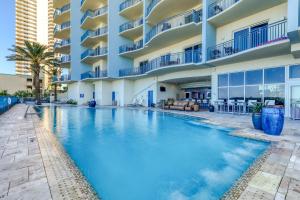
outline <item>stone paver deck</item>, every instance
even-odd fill
[[[44,128],[36,115],[30,115],[24,120],[26,105],[15,105],[12,109],[0,116],[0,200],[5,199],[43,200],[58,199],[98,199],[93,191],[69,158],[65,153],[53,134]],[[34,112],[32,109],[30,112]]]
[[[11,110],[0,116],[0,200],[5,199],[44,199],[97,199],[96,195],[79,171],[74,165],[52,133],[45,129],[39,119],[36,115],[31,115],[24,119],[24,114],[26,109],[26,105],[15,105]],[[224,199],[257,200],[255,199],[296,200],[300,200],[300,121],[286,120],[282,137],[268,136],[252,128],[251,120],[250,116],[241,116],[225,114],[210,113],[206,112],[190,113],[170,111],[172,112],[205,118],[205,122],[238,129],[232,133],[238,136],[270,141],[273,142],[270,148],[244,175],[236,184],[231,191],[227,193]]]

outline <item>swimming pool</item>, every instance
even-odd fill
[[[180,116],[166,113],[123,108],[113,109],[107,108],[95,109],[72,107],[41,107],[41,119],[46,126],[52,130],[67,152],[98,194],[104,200],[187,200],[210,199],[219,199],[249,167],[259,155],[267,149],[268,143],[249,140],[229,135],[229,130],[206,125],[201,123],[198,118]]]

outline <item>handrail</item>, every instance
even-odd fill
[[[60,15],[64,12],[69,11],[71,7],[70,4],[69,4],[62,6],[62,7],[55,10],[54,14],[54,18],[55,18],[59,15]]]
[[[208,18],[212,17],[224,11],[228,8],[235,4],[236,3],[240,1],[241,0],[218,0],[212,3],[208,6]]]
[[[143,46],[143,39],[140,40],[134,43],[121,45],[119,48],[119,54],[130,52],[135,51],[139,49],[143,48],[144,44]]]
[[[54,47],[55,48],[60,48],[64,46],[67,46],[71,44],[71,42],[70,38],[67,39],[59,40],[55,42]]]
[[[86,38],[91,37],[101,36],[107,34],[108,32],[108,28],[106,25],[105,27],[101,27],[97,29],[94,31],[87,30],[81,37],[81,42],[83,42]]]
[[[106,55],[108,51],[108,48],[106,47],[101,47],[99,46],[94,49],[88,49],[81,54],[81,60],[82,60],[87,57],[92,56],[92,57],[97,56],[99,56]]]
[[[83,22],[84,22],[86,18],[91,17],[93,18],[94,17],[106,14],[108,10],[108,6],[103,6],[105,7],[102,7],[92,11],[93,10],[88,10],[86,11],[81,19],[81,24],[83,24]]]
[[[69,20],[68,22],[65,22],[61,24],[62,25],[57,24],[54,29],[54,33],[57,33],[55,32],[60,31],[64,29],[70,28],[71,24]]]
[[[203,50],[200,49],[196,50],[192,50],[183,52],[167,54],[151,60],[146,64],[138,67],[123,69],[119,70],[119,75],[120,77],[137,75],[142,75],[154,70],[166,67],[188,64],[196,64],[201,62],[202,60],[202,51]]]
[[[152,10],[161,0],[152,0],[148,6],[147,9],[146,16],[148,16]]]
[[[143,23],[143,18],[139,18],[141,19],[138,19],[134,21],[127,22],[121,25],[120,24],[119,31],[121,33],[128,30],[133,29],[137,27],[142,25]]]
[[[208,48],[207,50],[208,60],[212,60],[232,55],[243,51],[261,46],[273,43],[282,40],[287,39],[287,20],[281,20],[283,21],[276,22],[268,25],[268,26],[255,29],[237,37],[233,39]]]
[[[202,20],[202,9],[198,9],[200,10],[191,10],[187,12],[176,15],[165,20],[164,20],[153,27],[146,35],[146,43],[150,41],[153,38],[160,33],[164,32],[171,29],[182,26],[187,24],[194,23],[200,23]]]
[[[119,12],[121,12],[126,9],[137,4],[143,0],[125,0],[127,1],[122,2],[119,7]]]
[[[87,79],[90,78],[102,78],[107,77],[107,70],[100,70],[98,71],[89,71],[81,74],[81,80]]]

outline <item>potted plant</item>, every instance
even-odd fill
[[[254,107],[253,105],[252,120],[252,121],[254,128],[258,130],[262,130],[262,109],[264,105],[262,104],[264,103],[253,103]]]
[[[96,106],[96,101],[94,99],[88,102],[89,107],[93,107],[92,108]]]
[[[214,105],[210,104],[208,108],[209,110],[209,112],[214,112]]]

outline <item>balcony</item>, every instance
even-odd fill
[[[102,7],[93,11],[89,10],[85,12],[85,13],[81,19],[81,28],[87,30],[87,29],[92,30],[99,26],[101,22],[102,23],[106,23],[107,21],[107,15],[108,7],[106,6],[104,7]]]
[[[144,47],[143,42],[143,40],[138,40],[140,41],[131,44],[127,44],[120,46],[119,51],[119,55],[126,56],[124,57],[134,58],[135,56],[139,56],[140,54],[139,55],[139,50],[143,48]]]
[[[140,75],[157,74],[155,75],[162,74],[172,72],[180,70],[194,69],[196,68],[201,64],[202,60],[202,50],[200,49],[198,50],[194,50],[183,52],[167,54],[154,59],[149,61],[148,63],[142,66],[136,67],[135,68],[123,69],[119,71],[119,76],[121,77],[136,76]]]
[[[70,68],[71,62],[71,56],[69,55],[63,55],[65,56],[61,56],[59,59],[60,63],[62,68]]]
[[[53,76],[52,82],[55,83],[59,83],[64,84],[65,82],[65,84],[74,82],[76,81],[72,81],[71,76],[70,74],[63,74],[65,75],[61,75],[60,77],[55,76],[54,78]]]
[[[107,70],[101,70],[99,71],[91,71],[81,74],[81,80],[86,81],[93,81],[101,79],[107,78]]]
[[[251,59],[256,59],[284,54],[290,52],[289,41],[287,35],[287,21],[283,20],[269,25],[264,27],[258,28],[252,31],[250,31],[231,40],[214,46],[207,49],[207,54],[209,63],[220,64],[227,64],[235,62],[240,62],[245,61]]]
[[[250,0],[252,1],[246,0],[217,0],[209,5],[208,8],[208,21],[212,24],[218,27],[238,20],[251,15],[283,3],[287,1],[288,0],[275,0],[277,1],[271,0]]]
[[[85,47],[90,47],[94,46],[100,42],[102,41],[106,42],[107,41],[107,37],[108,29],[107,27],[101,27],[94,31],[89,31],[89,30],[84,33],[81,37],[81,45]]]
[[[193,10],[188,12],[178,15],[172,17],[154,26],[146,35],[146,43],[145,45],[153,50],[159,49],[185,40],[197,35],[200,35],[202,31],[202,24],[201,26],[202,18],[202,10]]]
[[[67,4],[70,4],[70,0],[53,0],[53,7],[56,8],[60,8]]]
[[[84,12],[88,10],[92,10],[96,8],[98,8],[102,5],[105,4],[103,5],[107,5],[107,0],[81,0],[81,8],[80,10]]]
[[[135,21],[125,23],[120,26],[119,30],[120,34],[119,35],[129,39],[132,40],[134,40],[141,36],[142,36],[143,32],[143,18],[141,18]]]
[[[62,7],[55,10],[54,15],[54,19],[53,19],[55,24],[62,24],[63,22],[70,21],[70,4],[67,4]]]
[[[54,51],[55,53],[66,54],[70,54],[70,48],[71,42],[69,38],[68,39],[60,40],[55,42],[54,47]]]
[[[81,55],[81,62],[83,62],[87,64],[91,65],[98,61],[107,57],[108,49],[107,47],[98,47],[94,49],[88,49],[84,52]]]
[[[182,1],[178,0],[152,0],[148,6],[146,12],[146,17],[147,23],[151,24],[152,25],[156,24],[161,21],[172,16],[177,15],[177,14],[196,7],[199,6],[201,1],[191,0],[186,0]]]
[[[129,19],[136,19],[141,16],[142,16],[143,12],[143,1],[141,0],[127,0],[123,2],[120,5],[119,9],[119,13],[120,15]]]
[[[69,21],[68,22],[64,22],[64,23],[60,25],[56,25],[54,29],[54,38],[63,39],[68,39],[70,36],[70,31],[71,25]]]

